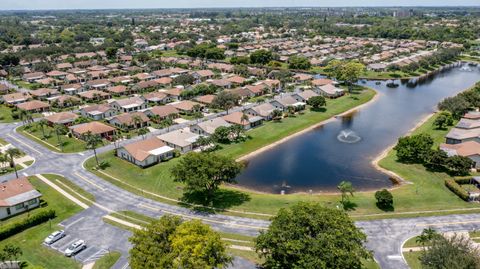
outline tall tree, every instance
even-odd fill
[[[222,242],[219,234],[211,229],[208,225],[204,224],[199,220],[193,220],[180,224],[171,238],[172,250],[172,254],[174,257],[173,268],[225,268],[232,263],[232,257],[226,254],[226,244]]]
[[[473,269],[480,268],[480,259],[477,253],[478,250],[471,245],[471,241],[467,238],[459,235],[448,238],[438,236],[431,240],[429,248],[424,251],[420,257],[420,261],[422,265],[422,268],[429,269],[451,268],[462,269]]]
[[[87,148],[89,148],[93,150],[97,166],[99,166],[99,162],[96,150],[99,144],[100,145],[102,143],[102,139],[99,135],[95,134],[90,133],[92,132],[87,132],[84,138],[85,142],[86,140],[86,144]]]
[[[9,164],[10,162],[10,167],[14,169],[16,177],[17,179],[18,177],[18,172],[16,166],[15,159],[21,156],[22,154],[20,150],[16,148],[10,148],[5,151]]]
[[[228,91],[221,91],[213,100],[212,105],[217,108],[223,109],[228,113],[229,110],[237,105],[238,105],[240,98],[238,95]]]
[[[175,181],[186,183],[186,192],[198,192],[203,194],[205,198],[205,204],[210,203],[218,187],[223,183],[236,183],[235,178],[241,171],[243,166],[230,157],[208,153],[204,153],[190,152],[183,156],[180,160],[171,170],[172,175]]]
[[[349,195],[352,196],[355,191],[351,182],[347,181],[343,181],[336,187],[340,190],[341,194],[341,203],[344,205],[349,202]]]
[[[354,224],[347,214],[340,210],[324,207],[317,203],[300,202],[288,208],[282,208],[273,219],[267,231],[261,231],[256,240],[255,247],[260,256],[266,259],[262,267],[270,269],[277,269],[290,268],[294,269],[309,268],[362,268],[362,259],[371,257],[370,253],[363,247],[367,237]]]
[[[45,126],[47,125],[47,121],[44,119],[39,120],[37,123],[40,127],[42,132],[42,136],[44,140],[46,138],[45,131]]]
[[[132,243],[132,247],[130,251],[130,267],[133,269],[147,269],[168,268],[172,268],[173,264],[173,258],[171,254],[172,249],[170,240],[169,239],[173,234],[181,222],[181,218],[174,216],[166,215],[149,224],[143,229],[135,230],[134,235],[128,240]]]

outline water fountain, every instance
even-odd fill
[[[361,137],[357,135],[354,131],[347,129],[346,130],[342,130],[338,135],[337,138],[340,142],[347,143],[356,143],[360,141],[361,139]]]

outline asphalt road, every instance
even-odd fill
[[[102,217],[113,211],[129,210],[154,217],[158,217],[165,214],[173,214],[181,216],[186,219],[200,219],[217,230],[225,232],[253,236],[257,235],[260,230],[268,227],[268,221],[217,214],[200,213],[186,208],[166,204],[133,194],[110,183],[85,170],[82,165],[85,160],[93,155],[91,151],[72,154],[62,154],[53,152],[15,132],[19,124],[0,124],[0,136],[29,155],[35,158],[35,164],[19,172],[22,175],[29,175],[53,173],[62,175],[95,196],[97,204],[63,222],[64,227],[72,240],[78,238],[85,239],[91,249],[76,257],[84,263],[98,258],[113,250],[120,251],[123,255],[114,268],[119,269],[128,268],[128,250],[130,246],[128,239],[130,232],[114,227],[103,222]],[[432,227],[440,231],[480,230],[480,214],[466,214],[435,217],[395,219],[356,222],[356,225],[364,230],[368,238],[367,247],[374,252],[375,258],[384,269],[395,269],[408,268],[401,255],[401,246],[405,240],[420,233],[425,227]],[[231,268],[255,268],[253,264],[239,257]],[[0,177],[0,181],[12,179],[14,175],[10,174]],[[111,149],[110,145],[100,149],[101,152]]]

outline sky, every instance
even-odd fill
[[[27,10],[50,9],[116,9],[139,8],[188,8],[233,7],[286,7],[291,6],[295,7],[308,6],[333,7],[337,6],[341,7],[350,6],[480,6],[480,0],[240,0],[177,0],[173,1],[169,0],[0,0],[0,10]]]

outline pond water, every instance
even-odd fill
[[[470,67],[470,72],[460,67],[455,67],[441,72],[422,81],[410,83],[396,81],[401,85],[395,88],[386,87],[386,82],[369,81],[364,84],[378,91],[378,100],[356,111],[289,140],[250,159],[246,169],[237,179],[240,186],[260,191],[275,193],[309,191],[315,192],[336,190],[336,186],[343,180],[351,181],[357,190],[365,190],[391,186],[392,184],[387,175],[377,170],[371,165],[371,161],[400,137],[409,131],[424,117],[434,111],[438,102],[471,86],[480,79],[480,67]]]

